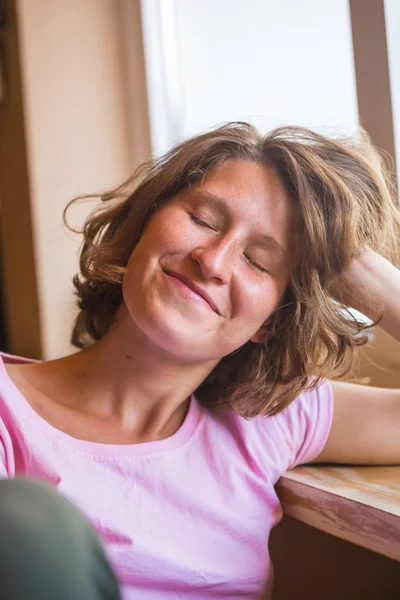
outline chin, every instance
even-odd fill
[[[222,358],[224,350],[217,348],[217,339],[205,339],[204,331],[200,332],[198,326],[190,327],[187,323],[177,322],[180,319],[170,320],[166,319],[159,323],[155,322],[147,323],[146,332],[148,337],[156,346],[184,364],[203,363],[218,361]]]
[[[141,298],[137,296],[123,299],[133,327],[124,327],[125,331],[130,329],[134,338],[133,343],[139,347],[153,347],[154,351],[160,350],[170,355],[181,360],[183,364],[216,361],[220,360],[223,356],[233,351],[230,344],[228,349],[220,347],[217,330],[212,331],[209,320],[205,317],[198,319],[194,313],[186,315],[171,304],[165,303],[165,299],[155,296]]]

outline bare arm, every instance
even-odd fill
[[[371,387],[342,382],[332,382],[334,405],[333,421],[330,433],[324,449],[314,462],[327,462],[357,464],[400,464],[400,390]],[[336,295],[346,303],[374,320],[382,312],[381,327],[400,342],[400,271],[385,259],[368,249],[362,257],[349,268]]]

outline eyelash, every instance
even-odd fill
[[[190,219],[196,224],[200,226],[208,228],[215,231],[215,229],[195,214],[193,213],[189,213]],[[269,271],[260,266],[260,265],[248,257],[249,256],[244,255],[249,264],[260,272],[264,274],[269,274]]]
[[[195,214],[193,213],[189,213],[190,219],[196,224],[201,226],[206,227],[212,230],[216,230],[213,227],[199,217]]]
[[[260,266],[260,265],[249,258],[250,257],[245,256],[247,260],[251,265],[252,266],[259,271],[264,274],[269,274],[269,271]]]

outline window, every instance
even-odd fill
[[[349,5],[347,0],[279,0],[253,0],[249,3],[242,0],[147,0],[142,3],[153,151],[157,154],[162,153],[175,142],[228,120],[244,120],[252,122],[264,131],[283,124],[297,124],[310,127],[328,134],[333,131],[352,134],[358,127],[358,117]]]
[[[392,103],[394,134],[397,162],[397,172],[398,188],[400,191],[400,3],[396,0],[385,0],[385,11],[387,38],[387,47],[389,63],[390,82]]]

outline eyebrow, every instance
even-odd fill
[[[224,217],[228,216],[229,210],[229,203],[222,197],[217,195],[210,192],[197,190],[192,193],[192,196],[208,200],[217,207]],[[286,252],[276,239],[276,238],[270,235],[265,234],[265,235],[260,236],[262,243],[269,249],[278,251],[280,253],[285,257],[288,256]]]

